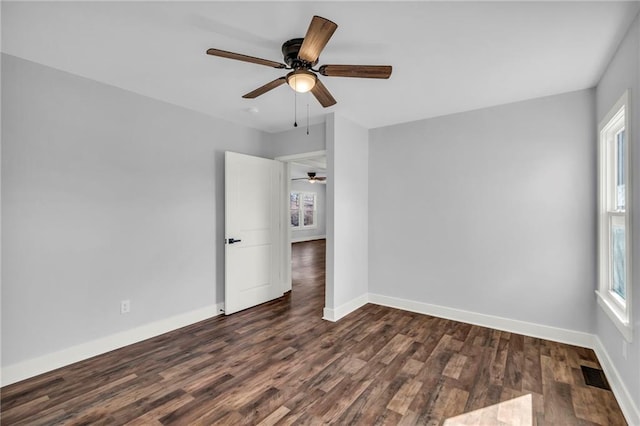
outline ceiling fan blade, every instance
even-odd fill
[[[231,59],[252,63],[281,69],[282,68],[286,68],[286,65],[278,62],[268,60],[250,56],[218,49],[209,48],[206,53],[210,55]]]
[[[268,83],[242,96],[244,98],[248,99],[252,99],[257,97],[277,87],[278,87],[286,82],[286,77],[281,77]]]
[[[290,180],[294,181],[301,180],[306,181],[310,183],[316,183],[314,182],[322,183],[322,184],[326,183],[326,177],[316,177],[312,178],[306,177],[304,178],[294,178]]]
[[[336,101],[328,90],[319,79],[316,82],[316,83],[311,91],[312,93],[323,107],[328,107],[336,104]]]
[[[299,58],[307,62],[312,63],[316,62],[320,54],[335,31],[338,26],[334,22],[318,16],[314,16],[309,26],[298,54]]]
[[[386,65],[324,65],[319,68],[319,73],[325,76],[367,78],[388,79],[392,72],[392,66]]]

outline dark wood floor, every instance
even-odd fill
[[[278,300],[226,317],[218,317],[3,388],[1,398],[2,425],[99,424],[316,424],[320,423],[351,424],[456,424],[621,425],[626,424],[611,392],[586,385],[579,366],[600,367],[591,350],[368,304],[335,324],[321,320],[324,297],[324,241],[294,244],[294,283],[292,293]]]

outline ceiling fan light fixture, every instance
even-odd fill
[[[317,79],[316,75],[312,72],[303,69],[299,69],[292,72],[288,74],[286,78],[289,85],[293,90],[299,93],[304,93],[308,92],[313,89],[316,83]]]

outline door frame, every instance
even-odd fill
[[[281,254],[282,264],[282,280],[285,292],[291,291],[292,287],[292,264],[291,241],[291,232],[289,210],[289,195],[291,191],[291,175],[290,173],[291,167],[290,163],[299,160],[303,160],[312,159],[320,157],[326,157],[328,151],[324,150],[281,156],[274,158],[276,160],[284,163],[284,177],[281,192],[281,206],[284,206],[282,218],[281,237],[284,242],[283,246],[283,250]]]

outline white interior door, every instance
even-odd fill
[[[225,152],[225,314],[230,314],[282,296],[283,288],[280,278],[281,255],[283,242],[279,232],[280,210],[280,185],[282,164],[277,161],[230,152]]]

